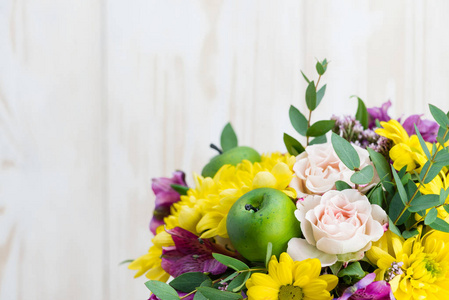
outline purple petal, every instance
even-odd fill
[[[376,274],[375,273],[372,273],[368,274],[354,285],[358,289],[362,289],[366,287],[371,284],[374,280],[376,276]]]
[[[376,277],[375,273],[370,273],[354,285],[346,289],[343,294],[338,300],[393,300],[395,299],[391,290],[390,286],[387,282],[383,281],[374,281],[375,277]]]
[[[173,174],[172,178],[163,177],[157,178],[152,179],[152,186],[153,192],[157,195],[162,192],[173,191],[174,191],[171,187],[170,185],[173,184],[187,186],[186,182],[185,181],[185,176],[184,172],[180,171],[174,171]]]
[[[388,110],[391,106],[392,105],[390,100],[381,105],[381,107],[377,107],[369,108],[367,109],[369,116],[369,129],[372,129],[376,127],[375,119],[376,120],[377,119],[380,121],[388,121],[391,119],[387,112]]]
[[[438,133],[439,125],[435,122],[431,120],[425,120],[421,119],[423,115],[415,115],[417,114],[409,116],[402,125],[408,134],[411,135],[417,134],[414,127],[415,123],[424,140],[432,143],[436,141],[437,133]]]
[[[157,194],[156,197],[155,204],[156,208],[160,206],[170,206],[174,203],[178,202],[180,200],[180,196],[177,192],[171,191],[165,191]]]

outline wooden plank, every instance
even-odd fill
[[[0,7],[0,228],[0,299],[108,299],[107,288],[103,286],[105,269],[104,256],[106,252],[105,233],[103,225],[104,199],[102,132],[103,128],[102,113],[103,109],[101,67],[101,1],[83,0],[71,2],[49,1],[2,1]]]

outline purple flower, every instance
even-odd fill
[[[395,299],[392,292],[389,284],[385,281],[374,281],[376,274],[374,273],[370,273],[354,285],[346,289],[343,294],[338,300],[393,300]]]
[[[185,174],[181,171],[177,171],[173,173],[173,178],[167,178],[163,177],[159,178],[154,178],[152,181],[152,189],[156,197],[155,204],[155,208],[153,213],[153,217],[150,223],[150,229],[153,234],[156,234],[156,230],[159,226],[164,224],[163,219],[170,214],[170,208],[172,204],[178,202],[180,199],[180,194],[171,187],[172,184],[187,186],[185,179]]]
[[[369,116],[369,123],[368,128],[371,129],[377,127],[375,121],[377,119],[380,121],[388,121],[391,119],[387,112],[388,110],[391,106],[392,105],[390,100],[381,105],[381,107],[377,107],[369,108],[367,109]]]
[[[410,135],[416,135],[414,124],[416,124],[418,129],[422,136],[424,140],[431,143],[435,142],[438,133],[439,125],[435,122],[431,120],[425,120],[421,119],[422,115],[411,115],[406,119],[402,125],[406,131]]]
[[[166,231],[171,235],[175,245],[170,247],[163,247],[162,260],[161,267],[172,276],[176,277],[184,273],[191,272],[197,272],[210,273],[214,275],[220,274],[226,271],[227,267],[213,258],[212,253],[223,253],[219,246],[206,239],[202,239],[190,232],[177,226],[176,228]]]

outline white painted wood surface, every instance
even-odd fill
[[[327,95],[313,118],[326,118],[333,114],[354,113],[357,104],[348,97],[356,93],[372,107],[389,99],[393,100],[392,115],[427,113],[427,101],[449,110],[449,1],[282,1],[166,0],[136,0],[132,1],[102,0],[57,1],[53,0],[2,0],[0,4],[0,299],[146,299],[149,293],[143,285],[145,278],[133,279],[133,273],[117,263],[146,253],[152,235],[147,230],[154,199],[150,187],[152,177],[167,176],[175,169],[198,173],[214,152],[208,148],[210,142],[218,142],[219,133],[227,121],[232,121],[242,144],[251,145],[263,152],[283,149],[282,132],[294,133],[288,121],[288,109],[291,103],[303,109],[305,84],[299,72],[314,73],[314,57],[332,60],[323,82],[328,83]]]

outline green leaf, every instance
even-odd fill
[[[291,104],[289,111],[289,115],[290,121],[295,130],[300,134],[306,137],[306,133],[308,128],[308,122],[306,118],[297,108],[292,105]]]
[[[169,284],[174,288],[179,291],[183,292],[188,293],[192,292],[197,287],[201,285],[204,281],[208,279],[208,276],[201,272],[188,272],[190,273],[185,273],[180,275],[172,280]]]
[[[353,170],[360,167],[360,159],[357,152],[349,142],[335,133],[332,133],[331,139],[334,150],[340,159],[349,169]]]
[[[323,65],[318,61],[316,64],[316,68],[317,72],[319,75],[323,75],[325,72]]]
[[[431,158],[431,155],[425,141],[422,136],[418,129],[418,128],[415,122],[414,126],[415,130],[415,131],[418,137],[420,145],[424,152],[428,160],[432,159]]]
[[[404,206],[407,204],[408,200],[408,198],[405,190],[400,178],[399,177],[395,169],[391,166],[392,173],[397,187],[400,198]]]
[[[368,165],[359,171],[357,171],[351,176],[350,180],[355,184],[363,185],[367,184],[371,182],[374,176],[374,169],[372,165]]]
[[[128,259],[130,260],[125,260],[119,263],[119,265],[128,264],[133,262],[135,260],[133,259]]]
[[[146,287],[154,294],[158,297],[158,298],[166,300],[179,300],[179,298],[178,294],[175,289],[174,289],[169,285],[163,282],[155,280],[150,280],[145,283]]]
[[[393,187],[390,171],[390,165],[384,156],[370,148],[367,148],[368,151],[371,159],[382,182],[382,184],[386,190],[390,193],[392,193],[393,189],[394,185]]]
[[[390,217],[389,218],[389,230],[396,234],[396,235],[401,236],[401,232],[398,228],[394,223]]]
[[[376,188],[374,188],[368,197],[371,204],[378,204],[381,208],[385,198],[385,196],[381,186]]]
[[[325,134],[335,126],[335,120],[322,120],[315,123],[308,128],[306,135],[309,136],[316,137],[321,136]]]
[[[410,238],[417,235],[418,233],[419,235],[419,231],[417,229],[413,229],[411,230],[407,230],[402,233],[402,236],[406,239]]]
[[[193,300],[209,300],[209,298],[207,298],[202,294],[200,292],[196,292],[194,297]]]
[[[308,86],[306,90],[306,103],[309,110],[314,111],[317,106],[317,98],[315,85],[314,81],[311,81]]]
[[[428,209],[435,206],[439,205],[439,195],[431,194],[427,194],[429,195],[424,195],[418,196],[413,199],[409,208],[409,211],[413,212],[417,212]]]
[[[181,195],[187,195],[187,192],[190,188],[186,186],[175,184],[171,184],[170,186],[178,193]]]
[[[238,272],[234,272],[225,278],[220,281],[222,282],[226,282],[233,279],[234,278],[239,274]]]
[[[271,242],[268,242],[267,247],[265,263],[265,267],[268,268],[268,264],[271,259],[272,253],[272,246],[273,246]]]
[[[437,218],[434,222],[429,225],[432,228],[441,231],[449,233],[449,224],[443,220],[439,218]]]
[[[245,263],[241,261],[234,258],[217,253],[214,253],[212,254],[215,259],[221,263],[235,270],[236,271],[248,270],[249,268]]]
[[[300,154],[305,151],[304,147],[301,144],[301,143],[286,133],[284,133],[284,138],[283,136],[284,142],[284,143],[288,152],[292,155],[296,156]]]
[[[440,163],[434,163],[430,165],[430,169],[427,174],[425,179],[422,181],[426,184],[433,180],[440,172],[443,167],[445,167],[445,165]],[[427,170],[427,161],[426,163],[422,170],[420,175],[423,174],[423,171]]]
[[[425,225],[429,225],[435,221],[437,217],[438,213],[437,209],[434,206],[427,214],[424,221]]]
[[[448,128],[449,126],[449,119],[448,117],[442,110],[431,104],[429,104],[430,111],[435,120],[440,126],[444,128]]]
[[[369,117],[366,106],[365,105],[362,99],[356,96],[352,96],[355,97],[357,97],[358,101],[358,106],[356,114],[356,120],[360,121],[360,122],[364,129],[367,129],[368,127],[369,121]]]
[[[200,286],[212,287],[213,283],[211,279],[208,277],[207,279],[200,284]],[[236,272],[235,274],[237,274]]]
[[[228,291],[237,292],[241,290],[244,286],[246,282],[249,278],[251,274],[251,272],[243,272],[245,273],[240,273],[237,277],[230,282],[229,285],[227,289]]]
[[[361,266],[359,262],[355,262],[348,265],[348,266],[340,271],[337,276],[339,277],[348,276],[352,277],[361,278],[365,276],[365,273]]]
[[[435,162],[436,164],[440,164],[444,166],[445,166],[449,165],[449,153],[445,150],[441,150],[436,154],[435,158]]]
[[[301,73],[304,78],[308,84],[309,82],[310,84],[310,81],[303,72],[301,69]]]
[[[223,152],[225,152],[229,150],[238,146],[238,142],[237,137],[230,123],[227,123],[222,132],[221,137],[221,145]]]
[[[330,268],[333,274],[336,275],[338,274],[341,269],[341,268],[343,264],[343,262],[339,261],[338,261],[336,263],[330,266]]]
[[[393,219],[391,220],[396,220],[399,216],[402,211],[405,207],[405,206],[400,197],[399,193],[396,193],[391,200],[388,213],[389,217]],[[405,210],[401,217],[397,220],[396,225],[400,225],[404,224],[411,214],[409,210]]]
[[[438,142],[442,145],[448,141],[449,139],[449,134],[446,133],[447,129],[447,128],[440,127],[438,131],[437,140],[442,140]]]
[[[321,63],[324,69],[325,72],[327,69],[328,63],[326,57]]]
[[[316,106],[318,106],[321,102],[325,94],[327,84],[326,86],[326,84],[322,86],[317,92],[317,99],[316,104],[317,102]]]
[[[207,298],[211,299],[230,300],[235,300],[242,299],[242,298],[241,294],[239,294],[223,291],[216,289],[208,287],[199,287],[198,290],[201,294]]]
[[[341,191],[347,189],[352,189],[352,187],[347,183],[343,181],[339,180],[335,182],[336,189],[339,191]]]
[[[446,200],[449,195],[449,188],[446,190],[445,191],[442,187],[439,194],[439,205],[441,205],[445,204]]]
[[[309,145],[322,144],[326,143],[327,141],[326,135],[321,135],[323,136],[319,136],[313,139],[309,144]]]

